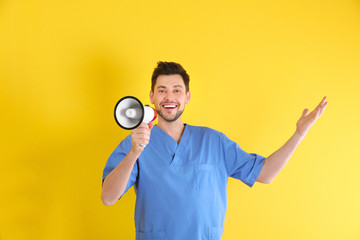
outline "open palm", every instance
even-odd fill
[[[305,136],[312,126],[316,121],[323,113],[328,102],[326,102],[327,97],[324,97],[318,106],[317,106],[310,114],[308,109],[306,109],[304,110],[301,117],[300,118],[297,123],[297,131],[301,136]]]

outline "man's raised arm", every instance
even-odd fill
[[[133,168],[136,161],[142,152],[144,148],[148,143],[150,139],[150,132],[153,126],[153,122],[149,123],[150,124],[143,123],[137,128],[131,132],[131,144],[132,146],[129,152],[116,168],[109,173],[104,180],[102,189],[101,198],[104,205],[111,205],[115,204],[117,200],[121,197],[125,190],[131,174]]]
[[[278,150],[265,159],[264,165],[257,179],[258,182],[267,183],[271,183],[287,163],[293,154],[300,143],[305,137],[307,133],[316,121],[323,113],[327,104],[325,96],[318,106],[309,114],[309,110],[305,109],[297,123],[297,127],[295,132],[293,136]]]

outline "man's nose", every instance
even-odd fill
[[[165,100],[169,101],[173,101],[175,98],[174,99],[174,94],[172,92],[168,92],[165,97]]]

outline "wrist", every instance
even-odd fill
[[[131,148],[131,149],[128,154],[132,157],[136,159],[140,156],[142,151],[138,149]]]
[[[304,134],[301,133],[297,130],[296,130],[293,136],[296,140],[301,141],[305,138],[306,134],[305,132],[305,134],[303,133]]]

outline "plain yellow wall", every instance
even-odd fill
[[[273,183],[268,185],[257,183],[252,189],[236,180],[230,180],[228,186],[228,206],[223,239],[360,239],[360,182],[359,178],[360,114],[360,2],[355,0],[321,1],[249,1],[119,1],[9,0],[0,2],[0,109],[1,113],[0,190],[0,239],[135,239],[133,216],[135,195],[132,189],[115,206],[105,207],[100,200],[102,172],[107,159],[116,146],[129,132],[118,127],[113,118],[113,109],[117,100],[126,95],[133,95],[149,104],[150,76],[158,60],[181,62],[190,75],[190,88],[193,97],[182,118],[186,123],[211,127],[225,133],[245,150],[267,156],[279,148],[295,132],[295,125],[304,108],[312,109],[327,95],[329,104],[325,112],[296,151],[290,162]]]

